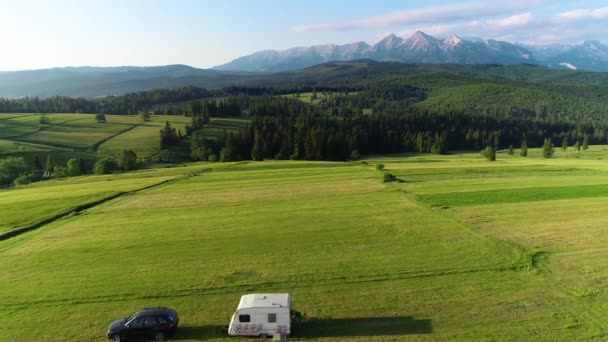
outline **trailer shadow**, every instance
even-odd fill
[[[296,326],[292,331],[291,336],[295,338],[303,338],[342,337],[363,337],[368,336],[391,335],[428,334],[432,333],[432,325],[430,319],[416,319],[406,316],[400,316],[396,317],[380,317],[358,318],[324,319],[311,319]]]
[[[228,336],[221,331],[226,326],[216,325],[209,325],[205,326],[180,326],[177,330],[174,335],[171,339],[172,341],[189,340],[197,340],[202,339],[223,337]]]
[[[407,316],[399,316],[397,317],[376,317],[360,318],[320,319],[312,318],[304,322],[294,326],[290,335],[290,340],[303,340],[328,337],[355,337],[423,334],[432,334],[432,325],[430,319],[417,319]],[[227,337],[227,335],[221,330],[227,326],[215,325],[209,325],[205,326],[180,326],[171,340],[175,341],[186,340],[192,340]]]

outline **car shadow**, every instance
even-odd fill
[[[395,317],[379,317],[357,318],[325,319],[310,319],[295,326],[290,336],[296,338],[304,338],[343,337],[356,337],[392,335],[428,334],[432,333],[432,323],[430,319],[417,319],[407,316],[399,316]]]

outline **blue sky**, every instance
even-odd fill
[[[449,1],[445,0],[407,1],[385,0],[366,1],[348,0],[281,0],[250,1],[242,0],[121,0],[73,0],[33,1],[0,0],[0,30],[3,43],[0,71],[53,67],[93,65],[98,66],[186,64],[204,68],[224,63],[243,55],[266,49],[285,49],[291,47],[330,43],[342,44],[362,40],[372,44],[391,32],[405,37],[419,29],[439,37],[455,34],[464,37],[480,37],[539,44],[560,43],[573,43],[589,39],[608,40],[608,0],[567,2],[535,0],[483,1]]]

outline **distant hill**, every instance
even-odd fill
[[[123,94],[130,92],[163,88],[173,88],[182,86],[193,85],[208,88],[218,87],[232,82],[231,75],[213,70],[199,69],[183,65],[168,65],[170,66],[146,67],[72,67],[10,72],[0,73],[0,97],[40,97],[59,96],[82,97],[94,97]]]
[[[486,40],[467,40],[454,35],[444,39],[439,39],[418,31],[407,39],[391,34],[372,46],[361,42],[344,45],[331,44],[307,47],[298,47],[282,51],[268,50],[241,57],[230,62],[216,67],[213,69],[227,71],[276,72],[300,69],[331,61],[349,61],[366,58],[378,61],[395,61],[409,63],[493,64],[505,65],[526,63],[537,64],[560,69],[578,69],[596,71],[608,71],[608,47],[597,41],[588,41],[577,45],[527,46],[492,39]]]
[[[0,73],[0,97],[10,98],[63,96],[91,98],[157,89],[169,89],[187,86],[194,86],[210,89],[216,89],[228,86],[273,87],[292,88],[313,87],[331,83],[341,82],[346,86],[387,75],[397,77],[435,74],[439,73],[495,79],[503,79],[539,83],[566,85],[608,85],[608,73],[588,72],[577,70],[557,70],[529,64],[506,65],[492,64],[412,64],[397,62],[379,62],[369,59],[362,59],[354,61],[333,61],[297,70],[274,73],[252,73],[197,69],[182,65],[151,67],[115,67],[111,68],[81,67],[60,68]]]

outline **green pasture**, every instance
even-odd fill
[[[203,127],[202,131],[204,136],[210,138],[215,139],[223,134],[224,131],[231,132],[235,132],[239,130],[241,126],[245,125],[250,120],[247,118],[211,118],[209,123]]]
[[[103,341],[108,323],[144,307],[163,305],[178,309],[182,323],[174,340],[246,341],[222,336],[219,328],[227,323],[242,293],[291,291],[294,307],[306,313],[307,321],[293,331],[293,340],[346,341],[457,340],[532,340],[561,341],[606,339],[608,257],[605,209],[608,204],[608,167],[602,157],[608,154],[604,147],[594,146],[584,152],[558,151],[555,159],[543,160],[534,148],[528,158],[499,153],[497,162],[488,162],[476,154],[378,156],[352,163],[281,161],[229,163],[201,163],[108,176],[88,176],[0,191],[0,227],[5,231],[120,191],[130,192],[0,243],[0,341]],[[377,163],[398,177],[399,182],[384,184]]]
[[[108,140],[100,145],[98,149],[99,153],[105,155],[118,155],[123,149],[131,149],[135,151],[139,158],[144,158],[150,157],[160,152],[160,131],[167,121],[174,127],[179,130],[184,134],[185,130],[185,125],[190,122],[190,118],[179,116],[162,116],[152,116],[151,120],[147,122],[139,122],[129,130]]]
[[[281,97],[285,97],[297,99],[303,102],[314,104],[320,104],[322,101],[330,96],[345,96],[345,94],[336,92],[337,93],[325,93],[318,90],[316,99],[313,100],[313,92],[303,92],[298,95],[297,93],[290,94],[280,95]],[[349,92],[348,95],[355,95],[359,92]]]
[[[150,121],[143,122],[139,116],[115,115],[106,115],[107,123],[97,123],[93,114],[46,114],[47,124],[40,124],[41,114],[0,114],[0,155],[21,156],[32,161],[36,155],[44,161],[49,152],[58,158],[57,162],[67,161],[71,156],[63,156],[68,154],[74,157],[83,157],[87,159],[95,159],[101,156],[118,155],[123,149],[133,149],[142,159],[158,154],[160,147],[159,131],[167,121],[183,133],[186,125],[191,120],[187,117],[158,115],[152,116]]]

